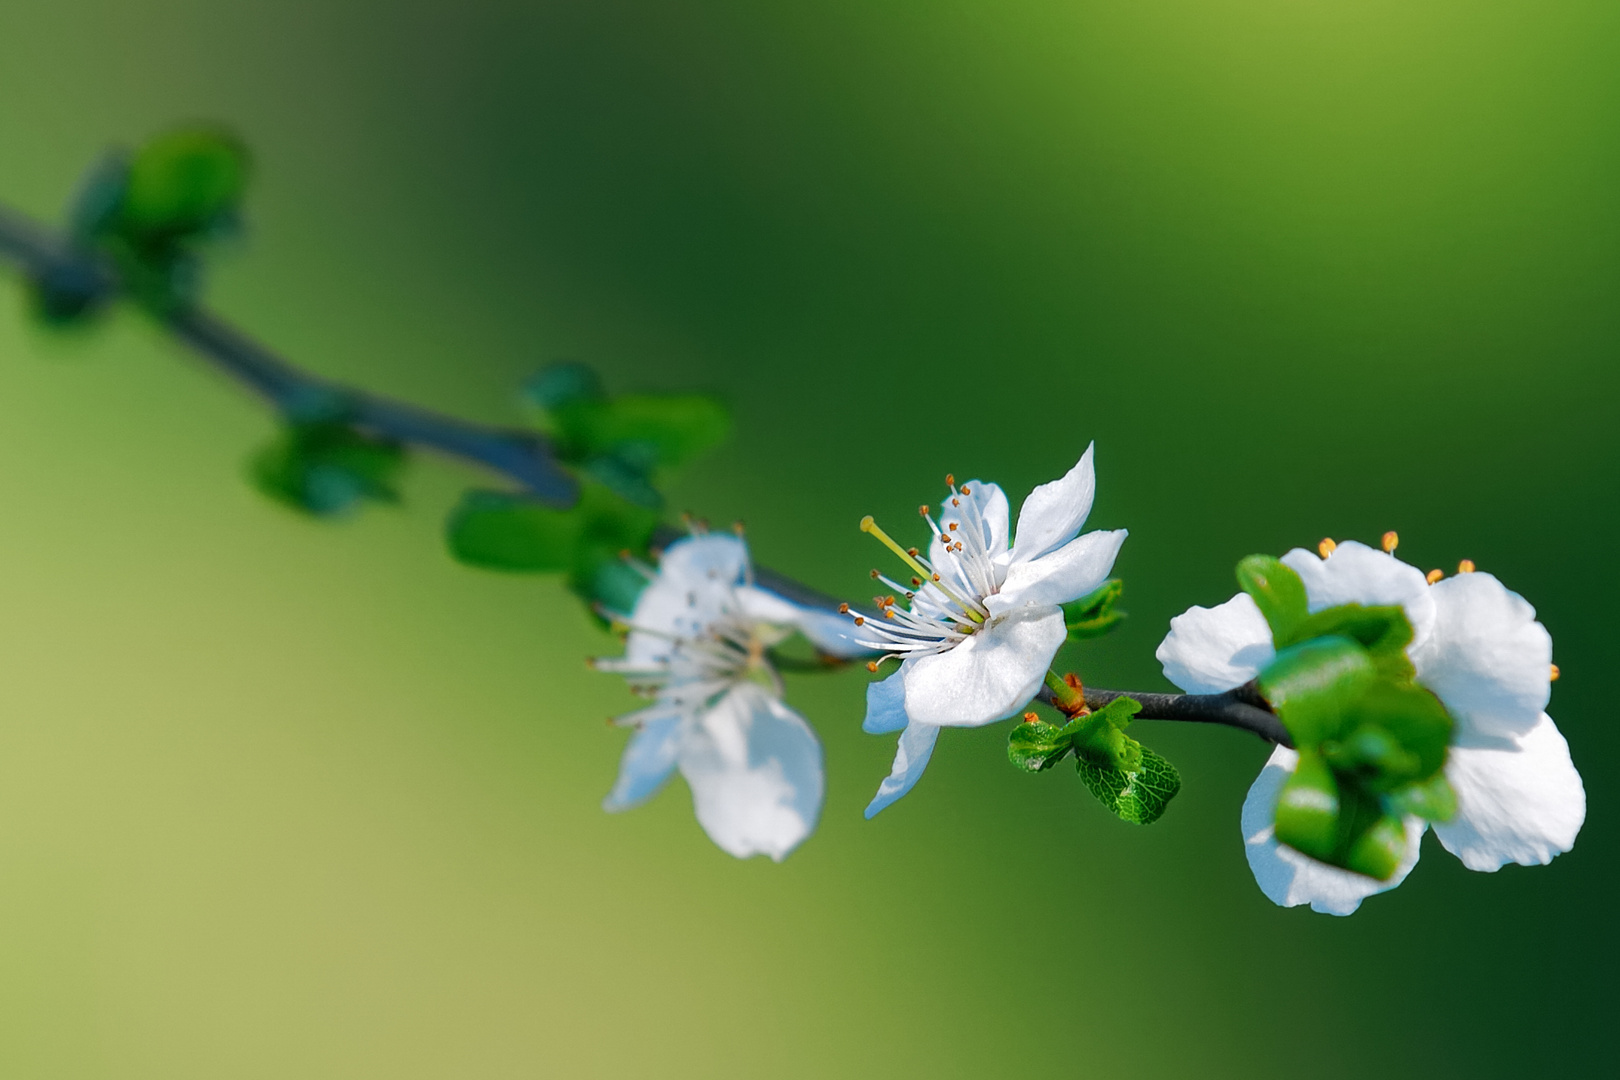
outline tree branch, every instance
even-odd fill
[[[348,387],[300,369],[203,308],[192,306],[152,314],[173,336],[218,369],[260,395],[288,415],[301,403],[337,396],[347,408],[345,420],[360,431],[478,465],[517,484],[523,491],[550,505],[567,507],[578,498],[578,482],[556,462],[549,439],[537,432],[476,424]],[[111,260],[95,252],[79,249],[18,213],[0,206],[0,255],[43,286],[98,300],[110,299],[120,291],[119,273]]]
[[[1250,732],[1269,742],[1292,748],[1292,738],[1280,719],[1270,708],[1252,682],[1220,694],[1178,694],[1083,688],[1085,702],[1088,708],[1096,710],[1121,697],[1129,697],[1143,706],[1135,719],[1218,724]],[[1044,685],[1036,698],[1048,704],[1054,704],[1051,690]]]
[[[302,370],[206,310],[193,306],[153,314],[176,338],[214,366],[289,415],[303,402],[336,394],[347,406],[346,420],[359,430],[477,465],[513,481],[526,492],[551,505],[569,506],[577,499],[578,482],[556,462],[548,439],[535,432],[476,424],[344,386]],[[107,257],[77,247],[23,216],[0,205],[0,255],[41,285],[100,302],[115,297],[121,289],[117,267]],[[1137,719],[1221,724],[1250,732],[1273,743],[1293,746],[1287,730],[1250,684],[1219,695],[1144,693],[1084,688],[1086,706],[1097,710],[1119,696],[1129,696],[1144,706]],[[834,611],[840,606],[834,598],[766,567],[755,567],[756,581],[763,587],[801,605]],[[652,538],[652,547],[664,547],[684,534],[661,525]],[[799,664],[801,670],[827,670],[837,666],[816,661]],[[1043,686],[1038,698],[1051,704],[1051,692]]]

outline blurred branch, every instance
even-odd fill
[[[549,440],[537,432],[472,423],[345,386],[302,370],[202,307],[184,304],[171,310],[149,312],[176,338],[213,366],[261,395],[283,413],[292,416],[301,404],[324,399],[340,398],[346,409],[345,418],[356,430],[472,463],[512,480],[527,493],[553,506],[570,506],[577,498],[578,482],[557,464]],[[116,266],[106,256],[79,248],[18,213],[0,205],[0,257],[12,263],[35,283],[101,303],[123,291]]]
[[[262,396],[284,414],[295,416],[301,404],[324,398],[340,397],[346,408],[345,421],[359,430],[406,445],[423,448],[486,468],[516,482],[524,491],[549,504],[568,507],[577,499],[578,483],[556,463],[549,440],[539,433],[476,424],[354,389],[303,371],[200,306],[184,305],[151,313],[173,336],[218,369]],[[23,216],[0,205],[0,255],[40,285],[100,303],[123,292],[116,266],[105,256],[75,246]],[[1244,730],[1283,746],[1293,745],[1288,732],[1251,685],[1217,695],[1145,693],[1084,688],[1086,706],[1097,710],[1116,698],[1127,695],[1143,705],[1137,719],[1219,724]],[[766,567],[756,567],[756,580],[760,586],[803,606],[837,612],[840,603],[832,597]],[[662,548],[684,536],[683,531],[661,525],[652,536],[651,547]],[[838,661],[817,660],[788,663],[795,671],[839,670]],[[1051,704],[1051,691],[1043,687],[1038,698]]]

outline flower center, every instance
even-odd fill
[[[935,536],[929,559],[916,548],[903,548],[868,515],[859,525],[897,555],[913,573],[910,589],[873,569],[871,576],[904,597],[909,606],[899,607],[895,595],[880,595],[873,598],[885,622],[865,630],[870,640],[857,639],[861,645],[885,651],[883,658],[867,665],[874,672],[882,659],[896,659],[948,650],[983,628],[991,616],[983,600],[999,590],[999,574],[989,549],[990,532],[969,488],[956,489],[954,477],[946,476],[950,494],[941,515],[942,525],[934,520],[927,505],[918,508]],[[857,627],[865,627],[868,620],[843,605],[840,611],[853,616]]]

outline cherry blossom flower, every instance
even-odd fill
[[[855,614],[857,643],[901,662],[897,673],[869,686],[864,730],[875,735],[903,730],[892,771],[865,812],[868,819],[909,791],[923,773],[942,726],[979,727],[1018,714],[1032,700],[1066,634],[1062,605],[1095,590],[1108,576],[1127,531],[1079,533],[1092,507],[1095,488],[1092,446],[1063,478],[1036,488],[1024,502],[1010,543],[1008,500],[999,485],[975,480],[958,487],[947,477],[949,493],[937,519],[921,508],[932,534],[926,558],[917,548],[903,548],[868,517],[861,525],[900,557],[912,574],[909,588],[875,571],[872,576],[906,600],[903,607],[894,594],[877,597],[878,618]]]
[[[1387,553],[1358,543],[1324,541],[1321,555],[1296,548],[1281,558],[1304,582],[1311,613],[1340,604],[1401,605],[1412,625],[1415,637],[1407,648],[1419,685],[1436,694],[1455,722],[1444,774],[1458,797],[1456,815],[1432,826],[1441,844],[1472,870],[1491,872],[1508,863],[1540,865],[1572,847],[1585,817],[1585,793],[1565,740],[1545,710],[1556,671],[1551,662],[1552,640],[1527,601],[1466,561],[1457,576],[1427,575]],[[1407,817],[1408,852],[1394,876],[1383,882],[1315,861],[1274,839],[1273,824],[1278,793],[1299,759],[1295,751],[1278,746],[1246,797],[1241,821],[1249,862],[1263,893],[1281,906],[1309,903],[1315,911],[1344,915],[1351,914],[1365,897],[1397,886],[1416,863],[1425,822]],[[1195,607],[1171,620],[1171,630],[1156,653],[1168,678],[1188,693],[1219,693],[1253,680],[1274,655],[1270,629],[1253,600],[1243,593],[1214,608]]]
[[[689,784],[698,821],[718,847],[739,858],[762,853],[779,862],[815,829],[825,789],[821,746],[805,719],[784,704],[781,679],[770,663],[768,649],[798,631],[825,653],[847,657],[863,650],[851,641],[848,622],[834,614],[800,606],[754,585],[747,548],[739,537],[704,534],[673,543],[664,554],[656,572],[643,568],[649,580],[630,613],[614,618],[630,628],[623,657],[594,660],[596,669],[623,674],[634,689],[653,699],[649,706],[617,718],[615,724],[637,728],[623,755],[618,781],[602,805],[613,812],[646,802],[678,770]]]

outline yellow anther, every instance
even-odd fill
[[[1393,553],[1397,548],[1399,541],[1398,534],[1392,530],[1383,534],[1381,542],[1382,549],[1387,553]]]
[[[949,474],[949,472],[946,476],[946,480],[947,486],[954,487],[954,474]]]
[[[1025,713],[1023,717],[1024,722],[1029,723],[1036,723],[1039,719],[1038,715],[1035,712],[1031,711]]]
[[[954,507],[959,507],[960,503],[959,499],[953,497],[951,500],[951,505]]]
[[[1325,538],[1318,544],[1318,550],[1321,558],[1325,559],[1335,551],[1337,546],[1336,542],[1330,538]]]
[[[874,673],[878,672],[879,666],[876,661],[868,661],[866,665],[868,671]]]
[[[870,572],[870,577],[875,580],[881,576],[879,570],[874,568]]]
[[[926,517],[929,515],[930,509],[926,503],[919,506],[919,516]]]
[[[1443,571],[1439,569],[1433,569],[1425,576],[1428,584],[1433,585],[1442,579],[1444,575]]]
[[[838,610],[840,614],[848,614],[850,610],[849,604],[846,602],[842,602],[839,606]]]
[[[970,495],[971,491],[968,486],[964,485],[960,490],[961,494],[966,495]]]
[[[854,621],[854,625],[858,626],[863,626],[866,621],[864,617],[860,616],[856,616]]]
[[[930,574],[907,549],[901,548],[869,515],[862,518],[861,525],[862,530],[873,535],[898,556],[918,575]],[[983,618],[975,611],[971,605],[941,583],[940,588],[952,601],[961,607],[969,619],[975,622],[982,622]],[[930,575],[935,583],[942,582],[938,573]]]
[[[958,527],[958,523],[954,522],[950,522],[948,525],[948,531],[956,531]]]
[[[745,531],[744,523],[741,520],[733,521],[732,529],[735,534],[740,537],[744,535]]]
[[[1476,570],[1476,564],[1471,560],[1465,559],[1460,561],[1458,568],[1458,573],[1474,573]]]
[[[1550,667],[1550,681],[1557,681],[1561,674],[1558,665],[1552,664]]]

